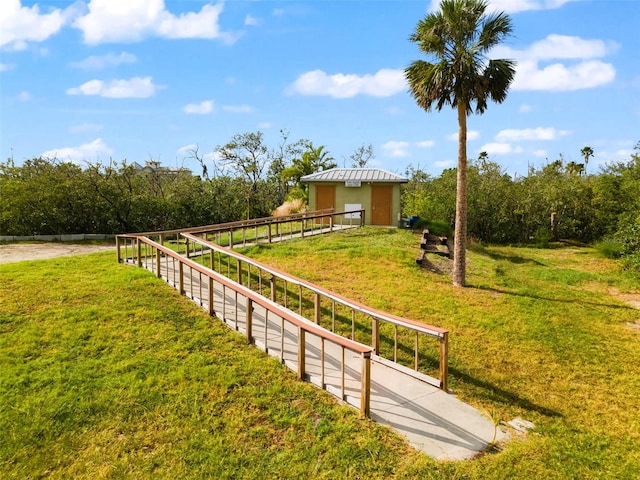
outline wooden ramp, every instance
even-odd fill
[[[300,377],[325,390],[379,422],[388,426],[406,438],[412,446],[437,459],[458,460],[471,458],[487,448],[491,442],[504,439],[505,435],[488,417],[439,388],[419,379],[405,368],[392,366],[389,361],[367,353],[371,348],[348,340],[332,340],[328,332],[311,322],[303,328],[290,322],[291,315],[273,313],[268,299],[259,302],[247,300],[240,284],[232,285],[231,280],[217,281],[203,268],[186,268],[178,261],[161,261],[162,254],[133,258],[122,258],[123,262],[136,264],[153,272],[234,330],[246,336],[247,340],[298,373]]]

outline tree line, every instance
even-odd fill
[[[202,171],[195,173],[185,169],[170,169],[138,166],[125,161],[80,165],[49,158],[33,158],[18,166],[10,159],[0,165],[0,235],[21,235],[88,233],[122,233],[174,229],[268,216],[284,201],[299,198],[305,200],[308,193],[300,177],[336,166],[336,162],[324,146],[317,147],[307,140],[289,142],[285,132],[278,147],[271,149],[264,144],[261,132],[236,135],[226,144],[217,148],[214,159],[205,159],[195,148],[191,155],[199,161]],[[596,173],[587,174],[583,164],[565,163],[561,158],[538,169],[531,168],[526,176],[512,177],[485,154],[470,160],[467,170],[468,188],[468,236],[480,242],[545,245],[557,239],[591,243],[599,242],[610,256],[622,256],[640,268],[640,142],[628,160],[609,164]],[[442,234],[451,235],[455,224],[457,169],[446,169],[438,176],[431,176],[419,167],[409,167],[405,173],[409,181],[402,190],[403,216],[418,216]],[[362,146],[349,159],[351,167],[365,167],[373,157],[372,147]]]
[[[589,243],[599,242],[609,256],[624,256],[627,262],[636,262],[640,268],[640,141],[628,160],[611,163],[594,174],[585,174],[585,165],[572,162],[565,163],[561,158],[538,169],[530,168],[526,176],[513,177],[505,173],[503,168],[483,153],[476,159],[470,160],[467,171],[468,191],[468,237],[481,242],[508,244],[532,244],[545,245],[554,240],[565,240]],[[441,229],[439,233],[450,234],[455,221],[456,203],[456,169],[446,169],[439,177],[432,177],[418,167],[411,167],[405,172],[410,181],[403,190],[403,215],[417,216]],[[583,151],[593,157],[593,150],[586,146]]]
[[[103,233],[108,234],[162,230],[220,223],[242,219],[268,216],[286,200],[298,198],[306,200],[307,191],[300,181],[301,176],[338,166],[324,146],[315,147],[307,138],[291,142],[287,132],[282,131],[279,144],[273,149],[266,145],[261,131],[234,135],[228,143],[216,147],[212,156],[205,156],[195,146],[188,155],[199,164],[201,172],[192,172],[184,168],[171,169],[160,167],[158,162],[150,161],[143,167],[133,162],[86,163],[82,166],[55,158],[32,158],[18,166],[11,158],[0,165],[0,235],[23,236],[44,234]],[[347,159],[351,166],[363,166],[373,157],[372,148],[363,145]]]

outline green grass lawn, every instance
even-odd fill
[[[640,477],[640,334],[640,312],[622,301],[620,293],[640,292],[640,282],[588,248],[540,249],[474,246],[469,256],[467,289],[453,288],[447,276],[416,267],[419,239],[405,230],[362,229],[246,250],[249,255],[352,298],[402,316],[450,329],[450,386],[460,398],[504,421],[519,416],[536,424],[534,431],[474,460],[463,462],[436,462],[410,449],[398,436],[366,419],[313,386],[297,381],[294,374],[213,319],[147,271],[116,263],[112,253],[0,265],[0,478],[407,478],[488,479],[519,478],[634,479]]]

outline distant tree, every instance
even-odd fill
[[[281,139],[277,148],[272,151],[271,156],[271,162],[269,167],[268,176],[269,181],[275,184],[275,193],[278,205],[280,205],[284,202],[289,190],[288,182],[283,173],[292,163],[295,158],[300,158],[311,143],[308,139],[300,139],[294,142],[289,142],[289,132],[284,130],[280,130]]]
[[[299,158],[293,158],[291,166],[283,170],[282,174],[284,179],[293,187],[292,196],[302,198],[307,201],[308,192],[305,186],[300,182],[303,176],[337,167],[337,165],[334,160],[324,146],[315,147],[310,143]]]
[[[258,188],[258,182],[262,179],[270,160],[269,152],[267,147],[263,141],[263,134],[260,132],[249,132],[247,133],[234,135],[228,143],[215,149],[220,164],[245,180],[246,186],[245,192],[246,210],[246,217],[251,218],[253,214],[253,201],[256,195]]]
[[[417,44],[420,51],[435,59],[434,64],[419,59],[404,70],[412,94],[419,106],[429,112],[434,104],[437,111],[447,104],[457,109],[458,125],[458,159],[453,284],[457,286],[465,286],[466,268],[467,203],[467,116],[473,112],[475,103],[475,113],[482,114],[486,109],[489,98],[498,103],[504,102],[509,87],[515,75],[515,62],[504,59],[488,59],[487,53],[512,33],[511,19],[503,13],[486,14],[487,2],[480,0],[443,0],[438,11],[430,14],[420,21],[409,40]]]
[[[351,162],[351,168],[364,168],[368,166],[369,162],[375,158],[372,145],[370,144],[366,146],[363,144],[355,150],[350,156],[349,159]]]
[[[581,175],[584,173],[585,169],[585,165],[580,163],[572,162],[568,162],[565,168],[565,171],[570,175]]]
[[[589,158],[594,156],[594,152],[592,148],[588,146],[586,146],[581,149],[581,154],[583,157],[585,161],[584,168],[586,174],[586,169],[588,165]]]

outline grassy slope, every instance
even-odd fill
[[[365,420],[309,385],[296,381],[292,374],[216,322],[145,271],[117,264],[110,253],[0,266],[0,477],[105,478],[342,478],[576,478],[636,478],[640,476],[640,429],[639,421],[640,363],[639,333],[624,324],[640,319],[640,314],[608,294],[613,290],[640,290],[640,282],[620,274],[613,263],[597,258],[590,249],[539,250],[508,248],[475,248],[469,259],[469,289],[454,289],[447,278],[415,267],[418,239],[407,232],[366,229],[276,246],[255,248],[249,254],[351,297],[404,316],[451,329],[451,387],[463,399],[505,420],[520,416],[538,425],[526,439],[509,442],[501,452],[488,454],[469,462],[440,464],[409,450],[397,436]]]
[[[364,229],[337,237],[323,237],[282,246],[254,248],[251,255],[351,297],[407,317],[446,327],[451,330],[451,387],[462,399],[505,421],[520,416],[538,425],[526,441],[511,442],[503,451],[456,467],[454,471],[475,478],[640,478],[640,334],[625,324],[640,321],[640,313],[609,294],[613,291],[640,291],[640,281],[620,272],[615,263],[598,257],[592,249],[571,248],[547,250],[504,247],[474,247],[469,257],[468,289],[453,288],[448,277],[417,268],[418,238],[404,231]]]

